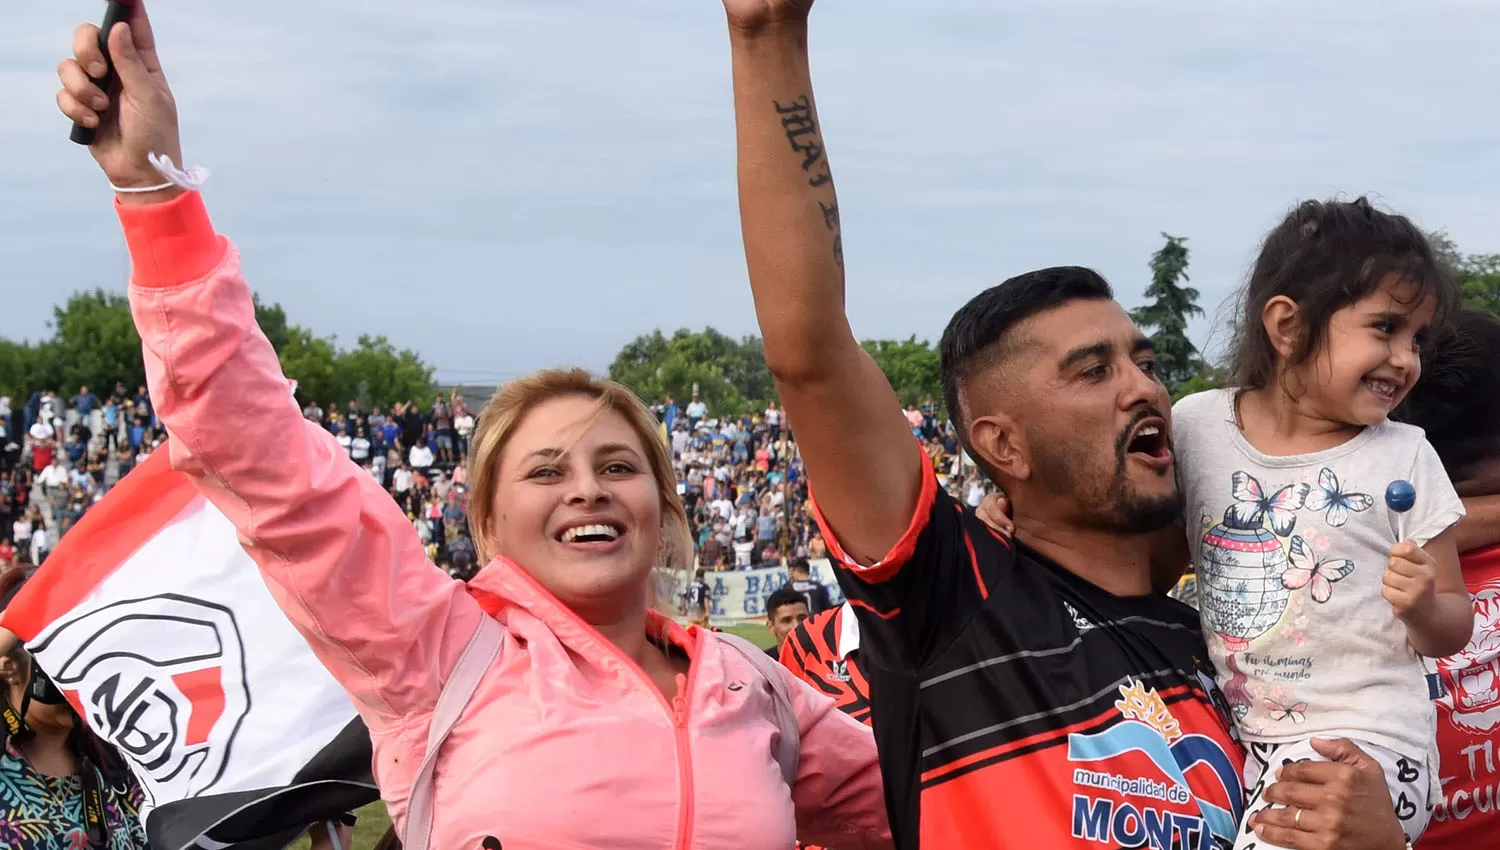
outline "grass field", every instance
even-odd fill
[[[391,825],[383,804],[376,803],[361,809],[358,813],[359,818],[349,850],[370,850]],[[752,624],[726,627],[725,631],[730,632],[747,639],[762,647],[770,647],[773,639],[767,628],[758,622]],[[310,843],[305,836],[293,845],[293,850],[308,850]]]

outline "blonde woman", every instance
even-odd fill
[[[122,88],[109,108],[87,74],[103,68],[95,27],[81,26],[61,71],[60,107],[70,118],[99,129],[92,152],[114,187],[134,267],[130,298],[144,345],[153,402],[171,434],[172,459],[236,525],[279,605],[354,699],[375,740],[375,775],[407,848],[666,848],[786,850],[798,836],[846,849],[890,846],[873,743],[868,731],[780,668],[761,665],[706,631],[682,628],[652,610],[652,567],[679,567],[692,553],[669,459],[649,412],[625,389],[575,371],[546,372],[508,384],[485,409],[473,437],[471,527],[485,566],[469,585],[454,581],[429,562],[406,515],[325,433],[304,424],[272,349],[257,326],[235,247],[213,231],[199,194],[165,187],[148,153],[181,162],[175,108],[139,3],[130,20],[108,34]],[[791,737],[801,746],[790,769],[785,744]]]

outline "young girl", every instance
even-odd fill
[[[1421,374],[1420,347],[1430,327],[1442,322],[1458,301],[1455,287],[1440,268],[1422,232],[1404,217],[1382,213],[1363,199],[1352,202],[1304,202],[1269,234],[1246,288],[1235,365],[1236,389],[1210,391],[1185,398],[1174,407],[1173,433],[1185,501],[1187,535],[1209,651],[1249,756],[1246,761],[1247,817],[1271,805],[1262,795],[1283,763],[1321,758],[1310,745],[1312,738],[1349,737],[1383,766],[1396,813],[1410,842],[1423,833],[1436,783],[1435,713],[1422,658],[1446,656],[1466,646],[1473,620],[1450,529],[1463,514],[1462,505],[1422,430],[1387,420]],[[1416,504],[1403,515],[1386,508],[1384,494],[1394,480],[1414,484]],[[1247,828],[1241,831],[1235,848],[1268,847]]]

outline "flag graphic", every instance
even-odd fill
[[[249,850],[280,848],[307,827],[376,800],[369,736],[344,689],[330,676],[278,608],[228,520],[199,494],[188,477],[171,469],[164,446],[131,472],[63,538],[54,552],[0,616],[0,624],[18,635],[92,730],[119,748],[146,792],[145,827],[155,850],[243,848]]]

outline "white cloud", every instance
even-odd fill
[[[215,170],[208,195],[218,225],[242,245],[253,284],[300,323],[345,337],[381,332],[452,372],[510,374],[565,361],[601,368],[624,340],[655,327],[715,325],[731,333],[754,332],[735,210],[727,40],[716,0],[364,3],[269,0],[249,7],[161,0],[152,5],[164,57],[182,109],[188,158]],[[1491,48],[1500,8],[1485,2],[1426,2],[1419,7],[1354,0],[1242,4],[1085,0],[820,1],[813,24],[814,71],[845,212],[851,315],[861,335],[937,335],[953,310],[979,288],[1031,267],[1068,262],[1099,267],[1129,303],[1140,291],[1161,230],[1190,237],[1193,278],[1211,311],[1239,283],[1260,236],[1298,197],[1370,192],[1474,250],[1498,250],[1490,177],[1500,173],[1500,61]],[[67,46],[76,8],[51,2],[24,7],[0,36],[0,141],[9,155],[0,175],[1,335],[38,336],[52,305],[77,287],[118,284],[124,257],[101,180],[52,107],[53,68]]]

